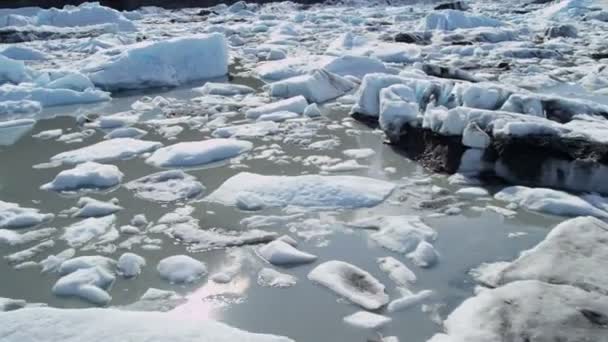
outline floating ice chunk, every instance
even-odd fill
[[[345,172],[364,169],[369,168],[367,167],[369,166],[360,164],[355,160],[348,160],[343,162],[342,162],[332,165],[325,165],[321,166],[321,170],[323,171],[330,172]]]
[[[376,153],[373,149],[369,148],[363,148],[359,149],[348,149],[343,151],[343,154],[347,156],[347,157],[359,159],[368,158],[372,156]]]
[[[122,128],[117,128],[113,130],[104,136],[105,139],[128,138],[140,138],[147,134],[148,133],[144,130],[133,127],[120,127]]]
[[[417,281],[417,277],[408,267],[398,260],[394,258],[389,256],[390,257],[382,257],[377,259],[378,264],[381,270],[388,274],[389,278],[395,282],[398,286],[406,288]]]
[[[267,104],[263,105],[259,107],[253,108],[246,111],[246,117],[250,119],[256,119],[262,115],[275,113],[281,111],[287,111],[302,114],[308,105],[308,103],[303,96],[297,96],[290,98]]]
[[[38,209],[21,207],[17,204],[0,200],[0,228],[9,228],[13,229],[18,228],[24,228],[37,225],[52,220],[55,216],[52,214],[41,214]]]
[[[331,73],[342,76],[354,76],[360,79],[367,74],[372,73],[387,73],[388,69],[383,62],[375,58],[360,56],[344,55],[346,56],[339,57],[324,65],[324,69]]]
[[[428,342],[474,342],[499,341],[506,336],[533,336],[536,341],[562,341],[573,342],[587,339],[593,341],[602,341],[606,339],[605,329],[600,328],[608,315],[608,296],[586,291],[568,285],[552,285],[537,281],[517,281],[495,289],[490,289],[482,291],[474,297],[466,300],[450,314],[444,323],[446,334],[438,334],[431,338]]]
[[[416,100],[415,90],[408,86],[400,84],[396,84],[380,90],[379,103],[380,103],[379,114],[379,123],[381,128],[391,136],[399,136],[404,125],[412,121],[416,120],[419,114],[419,106]]]
[[[241,85],[226,83],[220,83],[208,82],[200,88],[195,88],[192,90],[200,93],[204,95],[214,95],[229,96],[249,94],[255,92],[255,90],[249,86]]]
[[[294,214],[292,215],[280,216],[270,215],[266,216],[260,215],[256,215],[245,218],[240,221],[240,224],[250,229],[254,229],[272,226],[279,227],[295,221],[298,219],[302,218],[302,214]]]
[[[430,297],[434,294],[432,290],[423,290],[417,293],[408,295],[394,300],[389,303],[387,307],[388,312],[392,312],[391,313],[404,310],[415,305],[419,304]]]
[[[158,142],[148,141],[129,138],[118,138],[99,142],[95,144],[80,148],[75,150],[59,153],[51,158],[51,162],[60,162],[66,164],[77,164],[92,161],[96,161],[100,162],[132,158],[140,154],[155,150],[163,145]]]
[[[65,260],[59,266],[57,270],[61,276],[69,274],[81,269],[96,267],[103,269],[109,272],[113,270],[116,265],[116,261],[110,258],[103,256],[98,256],[81,256]]]
[[[7,101],[0,102],[0,116],[8,115],[10,117],[11,115],[16,116],[37,114],[41,112],[42,108],[41,104],[39,102],[27,100],[23,100],[13,101],[9,100]]]
[[[608,234],[608,224],[592,217],[578,217],[560,223],[548,234],[546,238],[533,248],[523,252],[514,262],[503,262],[484,264],[473,272],[478,280],[492,287],[496,287],[519,280],[537,280],[549,283],[571,285],[589,291],[608,295],[608,277],[605,272],[597,272],[608,260],[607,238]]]
[[[13,230],[4,229],[0,229],[0,243],[6,244],[10,246],[14,246],[28,243],[46,238],[51,236],[58,230],[55,228],[43,228],[21,233],[19,233]]]
[[[214,137],[221,138],[241,138],[262,137],[268,135],[277,133],[279,130],[279,126],[271,120],[247,124],[221,127],[214,130],[212,134]],[[267,115],[274,115],[278,113],[271,114],[265,114],[259,117],[258,120],[266,119]],[[292,113],[297,117],[299,114]],[[267,118],[277,118],[275,116]],[[281,113],[290,113],[288,112],[278,112]]]
[[[130,278],[138,276],[141,272],[142,267],[146,266],[146,262],[144,258],[136,254],[132,253],[125,253],[120,256],[118,260],[117,267],[118,273],[124,277]]]
[[[54,178],[52,182],[42,185],[40,189],[59,191],[73,191],[83,189],[104,189],[116,186],[121,182],[124,175],[115,165],[105,165],[94,162],[86,162],[76,166],[75,168],[62,171]]]
[[[53,272],[57,270],[63,262],[71,258],[73,258],[76,252],[74,248],[69,248],[55,255],[50,255],[46,258],[40,262],[40,266],[42,266],[42,272]]]
[[[56,245],[53,240],[49,240],[42,242],[24,250],[10,254],[4,257],[9,263],[16,264],[22,263],[29,259],[30,259],[48,249],[52,248]]]
[[[5,84],[0,87],[0,101],[20,101],[25,99],[39,103],[43,107],[78,104],[86,104],[107,101],[111,100],[110,94],[101,90],[93,89],[86,89],[83,91],[77,91],[70,89],[53,89],[44,87],[40,87],[29,83],[24,83],[19,85]]]
[[[46,88],[55,89],[68,89],[82,92],[90,88],[94,88],[93,84],[88,77],[78,72],[70,72],[54,80],[45,85]]]
[[[146,291],[137,302],[127,305],[121,308],[131,311],[144,311],[167,312],[186,302],[184,297],[173,291],[162,290],[154,288],[148,288]]]
[[[579,197],[561,191],[543,188],[532,188],[521,186],[514,186],[503,189],[493,196],[498,200],[514,203],[527,209],[555,215],[568,216],[588,215],[603,218],[608,218],[608,213],[596,207]]]
[[[63,130],[61,129],[50,129],[52,130],[48,130],[42,131],[34,135],[32,135],[32,137],[37,139],[48,140],[57,138],[63,134]]]
[[[31,80],[28,69],[27,69],[22,61],[19,61],[0,55],[0,85],[7,82],[17,84]]]
[[[297,278],[291,275],[282,273],[270,268],[264,268],[259,271],[257,281],[258,285],[265,287],[286,288],[294,286],[297,282]]]
[[[380,95],[381,89],[388,87],[394,84],[401,84],[406,82],[406,79],[398,76],[379,73],[372,73],[365,76],[357,92],[357,102],[352,110],[354,113],[358,113],[374,117],[378,117],[380,112]]]
[[[407,257],[413,261],[417,266],[425,268],[430,267],[436,264],[439,257],[438,254],[434,248],[429,242],[425,241],[421,241],[418,245],[415,250],[408,254],[407,253]]]
[[[195,177],[180,170],[169,170],[148,175],[125,184],[125,188],[134,191],[136,197],[152,201],[161,202],[167,202],[187,200],[195,198],[204,192],[205,188],[201,183],[197,181]]]
[[[317,141],[308,145],[309,150],[310,149],[319,150],[326,150],[333,149],[339,146],[341,144],[340,143],[339,139],[335,138],[331,138],[329,139],[328,139]]]
[[[138,43],[127,47],[122,53],[113,56],[95,55],[90,58],[87,65],[82,71],[87,74],[93,83],[101,88],[111,90],[142,88],[164,86],[176,86],[193,81],[222,76],[228,74],[228,53],[226,41],[223,35],[215,33],[208,35],[198,35],[168,39],[163,41]]]
[[[46,54],[40,51],[33,48],[22,46],[13,45],[6,48],[1,51],[0,50],[0,54],[8,58],[15,60],[27,61],[42,60],[46,60],[47,58]]]
[[[312,281],[324,286],[354,303],[359,305],[368,310],[375,310],[388,303],[389,297],[384,291],[385,287],[375,278],[367,272],[353,265],[340,261],[333,260],[323,263],[319,265],[308,274],[308,278]]]
[[[118,200],[114,199],[109,201],[102,201],[98,200],[88,197],[82,197],[78,200],[77,204],[79,208],[73,215],[73,217],[79,217],[83,218],[92,217],[100,217],[109,215],[114,213],[123,209],[121,206],[117,205]]]
[[[362,219],[351,223],[352,226],[362,228],[378,230],[370,235],[371,238],[383,247],[398,253],[408,253],[414,250],[423,241],[431,241],[435,239],[437,234],[432,228],[427,225],[417,216],[379,216]]]
[[[258,117],[256,121],[272,121],[277,122],[298,118],[300,114],[296,113],[287,111],[281,111],[273,113],[265,114],[264,114]]]
[[[283,241],[275,240],[259,248],[258,251],[259,255],[268,262],[276,266],[302,264],[314,262],[317,258],[315,255],[303,252]]]
[[[263,243],[271,241],[277,237],[276,233],[254,229],[241,232],[235,232],[225,231],[218,229],[211,229],[201,230],[198,224],[194,225],[189,222],[174,225],[170,231],[170,235],[186,243],[191,244],[190,248],[194,251],[202,251],[229,247]]]
[[[50,341],[77,342],[83,341],[92,342],[115,341],[147,341],[198,342],[233,342],[237,341],[260,342],[294,342],[290,339],[272,335],[255,334],[236,329],[212,320],[202,320],[159,312],[138,312],[114,309],[65,309],[43,308],[29,308],[25,310],[17,310],[4,313],[0,313],[0,319],[3,323],[0,327],[0,335],[6,342],[31,341],[42,339]],[[27,325],[32,325],[31,329],[23,329]]]
[[[353,176],[323,176],[315,175],[293,176],[267,176],[250,173],[242,172],[225,181],[218,189],[207,197],[207,201],[220,203],[226,205],[236,205],[238,197],[256,196],[260,199],[265,207],[283,207],[289,205],[305,207],[330,208],[352,208],[369,207],[377,205],[390,195],[396,185],[391,183],[370,178]]]
[[[344,322],[350,325],[358,328],[367,329],[371,329],[375,330],[379,329],[383,327],[393,320],[389,317],[365,311],[359,311],[351,315],[344,317]]]
[[[300,95],[304,96],[308,101],[316,103],[322,103],[343,95],[355,87],[354,83],[338,75],[329,72],[323,69],[317,69],[307,75],[302,75],[276,82],[270,84],[270,95],[276,97],[289,98]]]
[[[461,28],[490,27],[496,27],[504,25],[503,23],[495,19],[479,15],[474,15],[466,12],[455,10],[445,10],[443,11],[434,11],[425,17],[421,26],[421,30],[441,30],[450,31]]]
[[[190,142],[182,142],[156,150],[150,157],[146,159],[146,163],[159,167],[186,167],[199,166],[228,159],[235,157],[252,149],[253,145],[251,142],[233,139],[207,139],[209,140]]]
[[[161,260],[158,265],[157,269],[161,277],[173,283],[190,283],[204,276],[208,273],[205,264],[191,257],[184,255],[176,255]]]
[[[131,125],[137,122],[141,114],[127,111],[128,112],[121,112],[110,115],[105,115],[100,117],[92,123],[86,123],[85,126],[88,127],[92,127],[104,129],[113,129]]]
[[[315,118],[315,117],[319,117],[321,116],[321,112],[316,103],[312,103],[305,107],[303,114],[308,117]]]
[[[60,237],[67,242],[70,247],[79,247],[105,234],[113,228],[115,220],[115,216],[113,215],[97,218],[91,217],[75,223],[65,228],[64,234]]]
[[[473,199],[481,197],[485,197],[489,196],[489,192],[486,189],[478,187],[469,187],[467,188],[463,188],[456,191],[455,194],[461,197],[468,199]]]
[[[113,285],[115,277],[100,267],[91,267],[77,270],[59,279],[52,288],[53,294],[60,296],[75,296],[98,305],[105,305],[111,301],[111,296],[105,291]]]

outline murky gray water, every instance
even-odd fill
[[[164,240],[161,250],[145,250],[136,245],[131,251],[145,257],[147,265],[137,279],[118,279],[110,291],[112,298],[111,307],[133,303],[150,287],[173,290],[188,295],[189,301],[172,312],[177,315],[186,315],[203,319],[212,318],[249,331],[284,335],[301,342],[326,341],[365,341],[369,335],[344,324],[342,318],[360,309],[356,306],[338,299],[333,293],[310,282],[305,276],[318,263],[278,270],[297,276],[298,284],[288,289],[263,288],[256,283],[258,267],[247,265],[230,284],[215,284],[207,277],[187,286],[172,285],[161,279],[156,270],[157,261],[167,256],[188,253],[186,247],[162,235],[153,235]],[[399,296],[392,281],[377,267],[376,258],[391,255],[404,262],[414,270],[419,279],[414,290],[431,289],[437,294],[427,303],[440,305],[439,313],[443,316],[472,294],[474,285],[468,275],[469,270],[483,262],[511,259],[520,251],[535,245],[560,218],[522,212],[512,219],[489,212],[481,212],[469,209],[472,205],[500,204],[490,200],[467,202],[461,215],[426,218],[425,222],[439,232],[434,246],[440,254],[440,263],[429,269],[416,268],[402,255],[392,253],[374,244],[368,237],[369,231],[347,229],[336,223],[331,234],[320,239],[300,240],[299,249],[318,255],[321,262],[336,259],[346,261],[367,270],[385,284],[392,300]],[[50,181],[61,170],[70,167],[46,168],[32,168],[36,164],[47,162],[56,153],[92,144],[104,138],[101,131],[80,143],[71,144],[33,139],[31,135],[44,130],[59,128],[79,130],[73,117],[81,113],[113,113],[125,110],[142,94],[134,94],[114,99],[112,103],[93,106],[54,108],[44,113],[49,117],[62,116],[42,120],[12,146],[0,146],[0,199],[53,213],[75,206],[78,197],[67,197],[39,189],[40,185]],[[373,148],[377,153],[367,162],[369,169],[346,173],[400,182],[432,176],[416,164],[403,158],[382,142],[382,137],[363,125],[352,123],[354,128],[362,131],[357,135],[347,135],[344,129],[322,129],[318,134],[338,137],[342,143],[338,149],[329,151],[310,151],[294,145],[283,145],[283,150],[291,156],[326,155],[342,157],[341,151],[348,148]],[[16,270],[3,259],[0,263],[0,297],[18,298],[59,307],[86,307],[91,305],[81,300],[55,297],[50,290],[58,278],[57,274],[41,274],[38,268]],[[432,185],[412,185],[410,196],[399,204],[389,201],[375,208],[324,213],[308,213],[309,217],[324,220],[332,217],[345,221],[372,215],[430,215],[433,211],[415,209],[416,202],[429,196],[423,192]],[[381,332],[386,336],[397,335],[403,341],[424,341],[440,328],[417,306],[401,312],[390,314],[394,321]],[[241,230],[239,220],[254,214],[281,214],[281,210],[266,210],[252,213],[199,200],[189,203],[196,208],[193,216],[200,220],[201,229],[216,227]],[[175,208],[175,204],[163,205],[136,198],[124,186],[110,192],[90,194],[97,199],[107,200],[116,197],[125,209],[117,213],[117,226],[127,224],[135,214],[144,213],[151,222]],[[319,172],[318,168],[295,163],[280,165],[264,160],[243,160],[249,172],[273,175],[294,175]],[[210,193],[227,179],[243,169],[221,165],[210,168],[187,170],[202,182]],[[143,158],[114,162],[125,175],[124,183],[159,170],[144,163]],[[186,128],[175,140],[168,140],[146,127],[150,132],[143,138],[168,144],[207,138],[210,134]],[[190,254],[207,264],[211,275],[228,261],[224,250]],[[78,220],[70,218],[58,217],[47,225],[61,229]],[[37,261],[66,248],[64,241],[57,239],[55,247],[33,259]],[[174,90],[162,96],[185,98],[193,96],[190,90]],[[346,113],[330,113],[329,118],[321,119],[323,123],[340,122]],[[454,190],[443,176],[434,176],[431,183]],[[0,255],[7,255],[30,246],[9,247],[1,245]],[[283,225],[264,229],[292,235]],[[524,232],[528,235],[510,239],[507,235],[513,232]],[[251,139],[256,146],[273,143],[259,139]],[[398,172],[391,174],[383,171],[385,167],[394,167]],[[119,249],[109,257],[116,258],[126,250]],[[260,260],[252,260],[252,265],[261,264]]]

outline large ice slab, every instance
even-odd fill
[[[98,87],[109,90],[132,89],[165,86],[176,86],[193,81],[223,76],[228,73],[228,51],[224,36],[216,33],[208,35],[198,35],[175,38],[162,41],[138,43],[128,47],[118,55],[109,56],[101,54],[90,57],[82,71],[87,74],[93,83]]]
[[[85,162],[76,166],[75,168],[62,171],[50,182],[43,185],[40,189],[59,191],[76,191],[84,188],[89,189],[106,189],[117,185],[121,182],[124,175],[116,166],[101,164],[94,162]]]
[[[390,195],[396,185],[388,182],[365,177],[351,176],[325,176],[315,175],[293,176],[268,176],[245,172],[242,172],[225,181],[220,187],[206,198],[207,201],[216,202],[226,205],[237,205],[243,201],[254,201],[264,207],[282,207],[290,205],[303,207],[320,208],[352,208],[371,207],[377,205]]]
[[[322,103],[343,95],[355,87],[354,83],[338,75],[329,72],[323,69],[319,69],[308,74],[286,79],[270,84],[270,95],[275,97],[288,98],[300,95],[304,96],[309,102],[318,103]]]
[[[293,342],[289,339],[277,336],[248,333],[211,320],[186,319],[182,316],[156,312],[136,312],[113,309],[72,309],[33,308],[0,313],[0,319],[3,323],[0,327],[0,339],[6,342],[16,342],[42,340],[53,341],[76,342],[84,341],[93,342],[121,341],[132,340],[188,342],[232,342],[237,341],[260,342]]]

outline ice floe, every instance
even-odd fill
[[[209,35],[200,35],[181,37],[155,42],[144,42],[129,46],[118,55],[105,56],[101,53],[90,57],[90,61],[85,61],[86,66],[82,70],[91,80],[98,87],[109,90],[114,90],[166,86],[177,86],[188,82],[222,76],[228,74],[228,51],[224,36],[218,33]]]
[[[47,222],[54,218],[54,214],[46,214],[40,213],[38,209],[22,207],[15,203],[0,201],[0,228],[9,228],[13,229],[20,228],[25,228]]]
[[[208,272],[205,264],[191,257],[184,255],[177,255],[162,259],[157,266],[157,270],[161,277],[173,283],[179,284],[182,283],[190,283],[206,275]]]
[[[393,320],[389,317],[365,311],[359,311],[351,315],[344,317],[344,322],[350,325],[358,328],[367,329],[378,329],[383,327]]]
[[[378,264],[380,269],[386,273],[392,281],[394,281],[398,286],[407,288],[407,287],[416,282],[417,278],[415,274],[406,266],[398,260],[394,258],[389,256],[390,257],[382,257],[377,259]]]
[[[77,203],[78,209],[74,212],[72,216],[82,218],[107,216],[123,209],[123,207],[119,206],[117,199],[113,199],[109,201],[104,201],[98,200],[88,197],[81,197]]]
[[[270,95],[276,97],[289,98],[300,95],[310,102],[318,103],[322,103],[340,96],[351,90],[355,87],[354,83],[338,75],[333,74],[323,69],[313,71],[311,74],[290,78],[270,84]]]
[[[261,257],[268,262],[274,265],[294,265],[314,262],[317,258],[315,255],[303,252],[283,241],[279,240],[275,240],[259,248],[258,252]]]
[[[136,254],[132,253],[123,253],[119,258],[117,264],[117,270],[120,275],[124,277],[130,278],[138,276],[142,272],[142,268],[147,264],[144,258]]]
[[[116,160],[132,158],[140,154],[152,151],[159,148],[163,145],[158,142],[148,141],[129,138],[118,138],[100,142],[74,150],[63,152],[51,157],[51,161],[66,164],[77,164],[90,161],[105,162]]]
[[[193,142],[182,142],[156,150],[150,157],[146,159],[146,162],[157,167],[190,167],[199,166],[232,158],[237,156],[252,149],[253,144],[249,142],[235,139],[210,139],[206,140]]]
[[[392,183],[365,177],[349,176],[323,176],[315,175],[293,176],[267,176],[250,173],[242,172],[225,181],[218,189],[206,197],[207,201],[220,203],[226,205],[236,205],[242,199],[253,197],[264,207],[276,207],[295,206],[317,208],[352,208],[369,207],[377,205],[389,196],[395,187]]]
[[[107,271],[99,267],[91,267],[77,270],[64,276],[57,281],[52,289],[53,293],[59,296],[75,296],[95,304],[101,305],[105,305],[111,301],[111,297],[106,291],[111,287],[115,280],[115,277]]]
[[[116,166],[101,164],[94,162],[85,162],[76,166],[72,169],[61,171],[52,181],[41,186],[41,189],[59,191],[74,191],[84,189],[105,189],[113,187],[121,183],[124,174]]]
[[[291,275],[279,272],[273,269],[269,268],[262,268],[258,273],[257,281],[258,285],[265,287],[286,288],[294,286],[297,282],[297,278]]]
[[[86,244],[102,238],[106,234],[110,233],[114,229],[114,224],[116,219],[115,215],[106,216],[97,218],[95,217],[87,218],[77,222],[65,228],[61,238],[67,242],[72,247],[81,247]]]
[[[302,114],[308,105],[307,99],[300,95],[286,99],[271,103],[247,110],[245,114],[247,118],[252,119],[256,119],[261,116],[265,114],[270,114],[282,111],[286,111],[295,113]]]
[[[345,262],[335,260],[322,263],[313,269],[308,275],[308,279],[323,286],[324,286],[354,303],[359,305],[368,310],[374,310],[379,308],[388,303],[389,299],[388,295],[384,291],[385,287],[375,278],[367,272],[355,266]]]
[[[134,180],[125,184],[125,188],[133,191],[136,197],[152,201],[161,202],[167,202],[189,200],[197,197],[205,191],[205,187],[192,176],[180,170],[170,170],[156,173]]]

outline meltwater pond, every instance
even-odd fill
[[[219,127],[246,123],[240,115],[211,115],[215,106],[188,87],[169,91],[127,94],[117,97],[110,103],[85,107],[62,107],[47,109],[32,128],[0,147],[0,200],[54,214],[56,218],[37,227],[12,231],[23,233],[47,227],[58,228],[49,239],[55,243],[23,260],[19,266],[5,259],[0,264],[0,296],[63,308],[97,306],[81,299],[54,295],[52,289],[60,276],[57,272],[43,272],[36,263],[69,247],[63,236],[66,228],[84,219],[70,217],[81,195],[108,202],[114,198],[123,209],[115,213],[115,228],[128,225],[136,214],[144,214],[148,222],[137,234],[119,233],[90,248],[77,246],[75,256],[102,255],[116,260],[126,251],[145,257],[146,264],[136,278],[116,277],[114,284],[107,290],[111,298],[107,306],[133,310],[167,310],[169,314],[203,320],[214,319],[248,331],[283,335],[298,341],[362,341],[379,339],[379,333],[361,330],[343,322],[343,318],[362,309],[306,278],[316,265],[333,260],[345,261],[370,273],[384,285],[391,301],[404,294],[378,265],[377,258],[392,256],[409,267],[418,278],[409,291],[432,290],[432,296],[403,310],[389,313],[384,307],[375,312],[391,317],[393,321],[378,331],[383,336],[397,336],[403,341],[424,341],[441,329],[441,320],[465,299],[473,295],[475,285],[468,271],[484,262],[510,260],[543,239],[549,228],[564,219],[521,210],[511,211],[491,196],[501,185],[488,187],[489,195],[476,196],[454,195],[459,189],[472,187],[448,180],[447,176],[431,174],[383,143],[381,133],[350,119],[345,108],[338,105],[321,107],[322,116],[318,118],[301,117],[278,122],[271,132],[245,131],[240,138],[254,143],[251,150],[232,159],[183,170],[205,186],[204,192],[190,199],[171,202],[157,202],[138,197],[124,184],[163,170],[145,162],[145,155],[125,160],[101,161],[117,166],[124,175],[121,185],[102,191],[60,193],[40,189],[60,172],[74,166],[48,163],[55,154],[101,142],[109,131],[95,126],[101,117],[135,108],[143,108],[142,103],[167,102],[146,109],[132,126],[148,133],[140,139],[160,142],[165,146],[188,141],[199,141],[213,138],[213,119]],[[205,200],[212,193],[233,176],[242,172],[264,175],[291,176],[322,174],[361,176],[353,188],[364,191],[371,178],[395,184],[395,189],[379,205],[361,208],[343,207],[326,208],[272,207],[243,206],[229,206]],[[295,238],[299,250],[316,255],[316,262],[297,266],[273,266],[261,259],[256,251],[261,243],[202,250],[156,227],[160,218],[176,210],[199,230],[228,231],[235,236],[256,228]],[[352,224],[369,218],[391,216],[419,216],[425,224],[436,231],[436,239],[432,243],[439,256],[438,261],[429,268],[418,267],[406,254],[385,248],[373,236],[386,222],[379,218],[375,227]],[[156,268],[161,259],[182,253],[206,264],[208,274],[186,285],[173,284],[162,278]],[[296,285],[284,288],[262,286],[258,282],[258,272],[265,267],[297,277]],[[145,304],[139,298],[150,288],[174,291],[185,299]],[[64,135],[92,129],[90,133],[69,142],[32,137],[41,132],[60,129]],[[0,241],[0,255],[7,256],[37,244],[42,240],[14,246]],[[233,82],[258,86],[253,80],[234,79]],[[229,104],[218,104],[227,113]],[[215,278],[222,271],[227,279]],[[396,223],[397,227],[407,224],[406,220]],[[357,163],[347,161],[358,155]],[[344,154],[349,149],[360,150]]]

